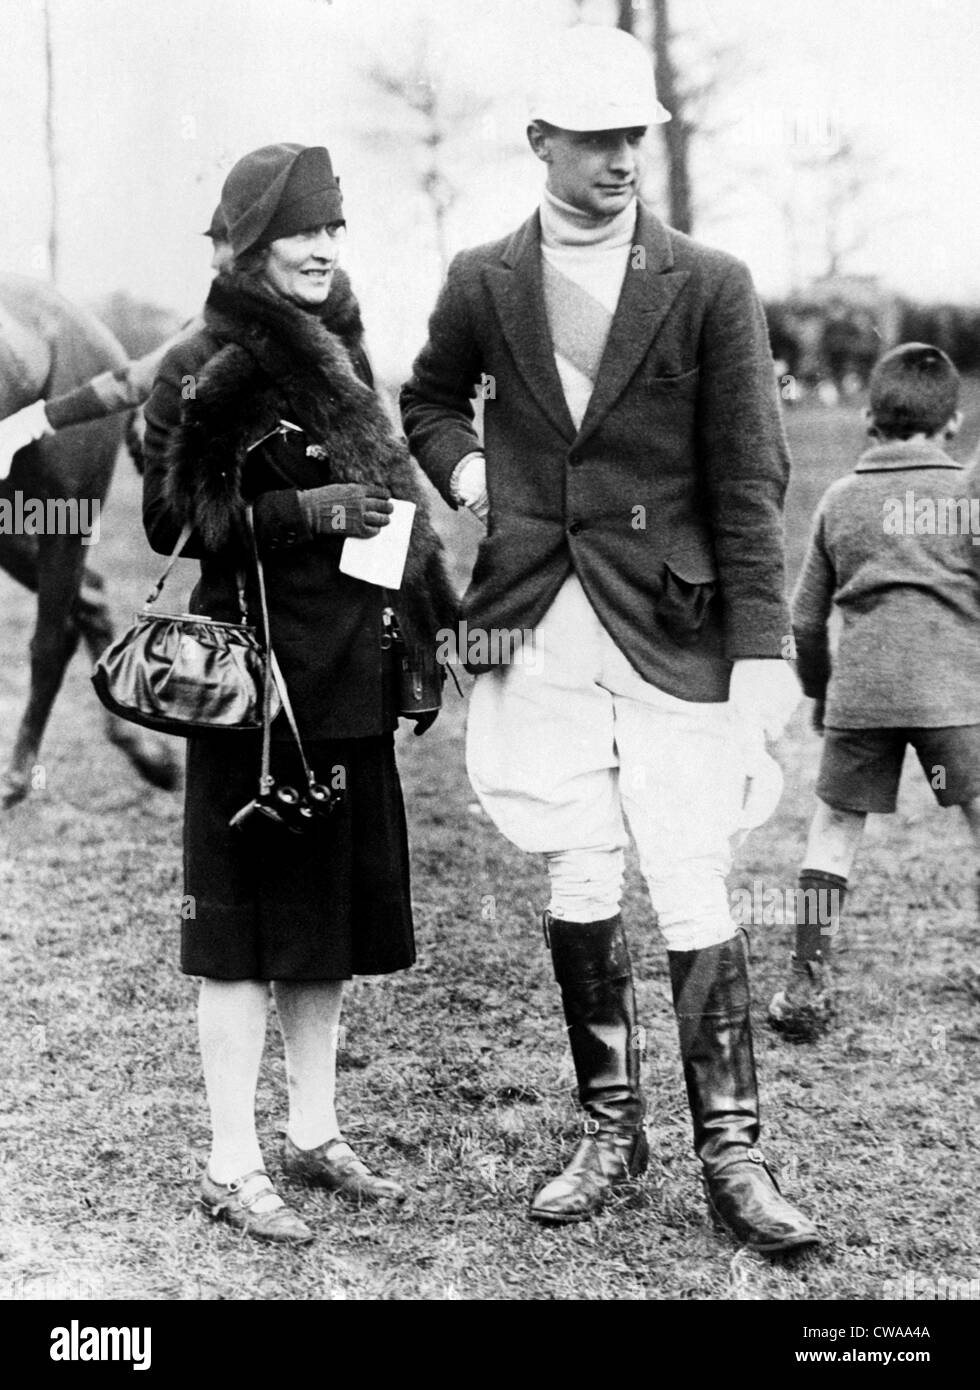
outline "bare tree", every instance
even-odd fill
[[[58,279],[59,234],[58,166],[54,122],[54,98],[55,94],[51,10],[51,0],[43,0],[44,55],[46,80],[45,95],[45,145],[49,179],[50,201],[50,213],[48,243],[48,265],[50,278],[54,281]]]
[[[802,132],[807,138],[796,140],[790,164],[791,185],[781,204],[784,226],[794,265],[794,284],[801,279],[801,251],[806,244],[812,279],[830,279],[850,271],[854,258],[880,227],[915,214],[916,209],[905,206],[900,212],[882,211],[882,190],[895,177],[895,169],[874,149],[853,132],[828,129],[821,132]]]
[[[688,101],[682,100],[674,58],[667,0],[653,0],[653,37],[655,77],[659,98],[673,118],[661,126],[668,167],[669,222],[678,230],[689,234],[693,229],[689,156],[690,140],[694,129],[688,118]]]
[[[697,208],[692,176],[692,151],[695,143],[705,144],[724,128],[712,108],[719,89],[746,71],[743,55],[733,46],[706,43],[702,33],[680,33],[672,27],[669,0],[617,0],[617,25],[652,48],[658,97],[673,117],[660,127],[666,164],[665,181],[669,223],[682,232],[692,232]]]
[[[883,172],[879,163],[869,152],[860,150],[852,137],[845,135],[823,162],[822,170],[824,186],[824,276],[828,278],[840,274],[851,257],[866,244],[878,219],[868,215],[868,201],[873,187],[880,182]]]
[[[437,74],[422,34],[410,66],[400,67],[378,61],[367,67],[366,75],[376,89],[409,111],[415,119],[406,126],[402,120],[374,135],[406,139],[424,153],[417,177],[418,185],[428,201],[433,221],[437,249],[444,275],[451,257],[447,218],[461,191],[449,173],[449,146],[462,134],[472,129],[492,105],[490,98],[475,97],[471,91],[454,93]],[[397,123],[398,137],[393,137],[393,129]]]

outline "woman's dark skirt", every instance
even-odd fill
[[[225,980],[338,980],[361,974],[383,974],[410,966],[415,960],[406,823],[391,734],[356,739],[315,741],[303,745],[316,775],[328,786],[346,783],[338,808],[303,834],[295,834],[260,815],[252,816],[244,832],[229,828],[229,818],[256,795],[261,741],[246,735],[188,742],[184,835],[185,900],[182,911],[181,966],[183,973]],[[277,780],[301,789],[305,782],[293,747],[285,743],[272,745],[272,773]]]

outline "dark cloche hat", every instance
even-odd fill
[[[339,182],[334,175],[329,153],[325,147],[284,143],[262,147],[246,155],[235,164],[227,176],[222,190],[220,207],[227,229],[227,235],[236,256],[254,246],[268,243],[278,238],[293,235],[310,227],[335,224],[344,220]]]
[[[201,234],[215,241],[228,241],[228,235],[227,227],[220,203],[213,212],[209,227]]]

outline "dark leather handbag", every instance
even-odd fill
[[[202,615],[157,613],[151,609],[192,530],[185,524],[166,567],[132,626],[105,650],[97,662],[91,679],[99,698],[110,711],[128,721],[164,733],[187,738],[258,732],[263,726],[263,698],[266,680],[266,654],[254,627],[249,624],[242,574],[237,581],[242,622],[221,622]],[[264,576],[256,547],[252,546],[264,607]],[[247,522],[252,529],[251,507]],[[278,709],[278,692],[272,692]]]

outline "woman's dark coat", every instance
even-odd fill
[[[411,464],[372,389],[358,310],[345,276],[337,271],[325,309],[315,317],[243,278],[219,275],[206,302],[204,330],[175,346],[165,359],[147,408],[144,526],[155,550],[171,552],[186,519],[195,528],[185,552],[202,561],[191,607],[219,619],[237,619],[237,570],[246,569],[249,613],[260,618],[245,521],[246,502],[254,501],[256,535],[267,580],[271,633],[315,775],[343,794],[336,809],[298,836],[255,814],[240,831],[228,823],[257,793],[259,735],[189,740],[184,827],[184,892],[194,914],[181,922],[181,967],[185,973],[221,979],[324,980],[403,969],[415,959],[406,826],[391,732],[397,721],[393,651],[383,648],[383,610],[391,602],[409,639],[434,643],[438,628],[455,622],[455,603]],[[418,504],[404,583],[396,595],[338,572],[342,537],[310,535],[297,490],[333,482],[359,482]],[[302,787],[302,774],[284,717],[273,724],[272,775],[280,783]],[[249,448],[285,419],[300,428]]]

